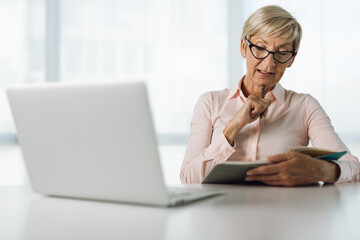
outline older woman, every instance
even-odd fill
[[[358,159],[349,153],[345,155],[338,161],[327,161],[316,159],[300,153],[289,152],[289,148],[296,146],[307,146],[310,139],[313,146],[338,151],[348,150],[344,144],[335,132],[330,120],[316,99],[308,94],[300,94],[283,88],[279,83],[286,69],[291,67],[297,54],[302,34],[301,27],[291,14],[277,6],[266,6],[254,12],[244,24],[240,48],[242,56],[246,59],[247,69],[246,75],[232,88],[219,91],[207,92],[200,97],[195,107],[194,114],[191,125],[191,132],[185,157],[181,169],[180,179],[184,183],[200,183],[207,174],[215,165],[224,161],[253,161],[264,157],[276,164],[259,167],[248,171],[246,181],[258,181],[271,185],[293,186],[314,183],[320,181],[327,183],[345,182],[359,180],[360,174],[360,165]],[[261,98],[263,88],[265,92],[265,97]]]

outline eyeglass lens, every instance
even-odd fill
[[[254,45],[251,49],[251,50],[253,54],[256,58],[263,58],[267,57],[270,53],[265,49]],[[277,52],[273,54],[275,55],[274,56],[275,60],[280,61],[278,62],[283,63],[287,61],[292,57],[292,53],[290,52]]]

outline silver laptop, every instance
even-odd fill
[[[46,195],[99,200],[167,206],[173,206],[218,194],[220,192],[203,189],[188,189],[169,193],[164,181],[161,166],[146,88],[144,82],[117,83],[56,83],[26,84],[8,88],[7,92],[18,134],[19,141],[32,187],[34,191]]]

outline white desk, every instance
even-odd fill
[[[360,239],[360,183],[333,186],[329,185],[291,188],[240,185],[236,186],[216,186],[224,189],[224,195],[204,200],[180,207],[170,209],[67,199],[43,197],[32,193],[28,188],[20,187],[0,187],[0,240],[20,239],[43,240],[57,239],[61,240],[92,239],[106,240],[117,239],[179,239],[183,240],[200,239],[269,239],[280,240],[299,239],[303,240],[312,239]],[[192,187],[202,187],[197,184]]]

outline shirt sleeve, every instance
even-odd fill
[[[335,131],[330,121],[330,119],[325,112],[316,99],[309,95],[308,94],[306,105],[306,115],[308,131],[308,134],[313,146],[316,147],[330,149],[336,151],[343,151],[345,150],[349,152],[346,154],[337,161],[332,161],[340,166],[340,175],[336,182],[337,183],[359,181],[360,177],[360,164],[358,158],[351,154],[349,150],[342,141],[338,135]]]
[[[220,134],[219,137],[213,137],[213,122],[211,117],[214,113],[213,108],[212,110],[213,102],[211,91],[202,95],[196,103],[193,116],[191,123],[191,130],[187,148],[180,173],[180,178],[182,183],[200,183],[209,172],[216,164],[227,160],[235,151],[235,147],[231,146],[223,134]]]

